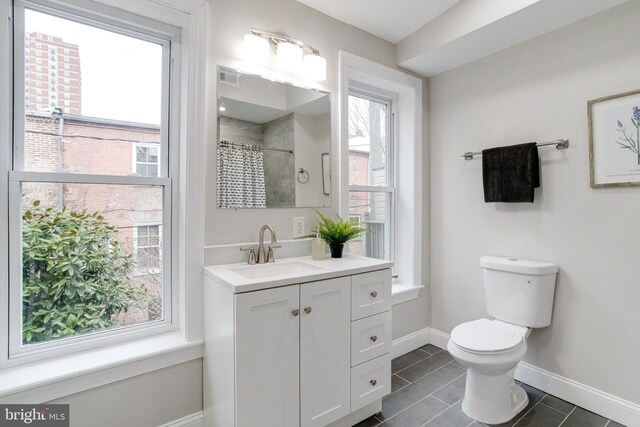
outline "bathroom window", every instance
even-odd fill
[[[176,259],[169,234],[175,209],[171,191],[175,173],[164,154],[174,150],[168,125],[174,116],[169,98],[172,82],[169,71],[173,36],[178,29],[165,25],[155,28],[126,26],[119,20],[110,20],[101,13],[93,16],[88,10],[63,11],[36,3],[16,3],[15,10],[20,26],[15,32],[53,34],[84,52],[100,50],[102,58],[96,64],[92,56],[80,57],[82,90],[70,121],[59,107],[53,85],[49,94],[49,109],[36,114],[25,109],[24,102],[16,102],[14,108],[16,123],[13,140],[13,170],[9,171],[10,271],[9,359],[15,357],[36,359],[135,337],[144,337],[175,329],[171,298],[175,293],[172,273]],[[14,52],[24,52],[22,36],[14,38]],[[24,59],[15,57],[16,75],[23,75]],[[25,80],[16,80],[14,90],[25,92]],[[132,149],[136,174],[131,172]],[[141,140],[155,143],[138,145]]]
[[[422,173],[422,81],[402,72],[345,52],[340,52],[340,80],[347,83],[348,90],[341,94],[341,102],[348,107],[341,118],[341,177],[340,212],[343,217],[358,218],[361,225],[366,226],[369,232],[349,245],[349,252],[393,261],[392,300],[394,304],[416,298],[423,286],[422,251]]]

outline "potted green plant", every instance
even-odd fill
[[[320,236],[330,247],[331,255],[332,258],[341,258],[345,242],[356,238],[367,232],[366,228],[360,227],[356,221],[346,221],[336,214],[337,221],[335,221],[316,210],[320,220],[318,227]]]

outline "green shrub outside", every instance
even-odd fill
[[[102,330],[118,325],[120,321],[119,316],[134,308],[142,307],[148,299],[147,290],[131,283],[130,276],[135,265],[132,255],[127,253],[118,239],[116,228],[108,224],[102,216],[95,213],[79,212],[40,206],[40,201],[35,201],[30,209],[23,211],[22,236],[23,275],[22,280],[23,314],[23,343],[30,344]]]

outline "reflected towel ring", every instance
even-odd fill
[[[309,180],[309,172],[302,168],[299,168],[297,176],[297,181],[302,184],[306,184]]]

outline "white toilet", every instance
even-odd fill
[[[495,320],[481,319],[461,324],[453,329],[447,347],[453,358],[467,369],[466,387],[462,407],[465,414],[481,423],[498,424],[509,421],[528,404],[528,398],[524,390],[514,382],[515,368],[527,351],[526,341],[531,328],[541,328],[550,325],[555,286],[555,280],[558,269],[557,264],[517,259],[485,256],[479,261],[483,271],[484,286],[488,313]]]

